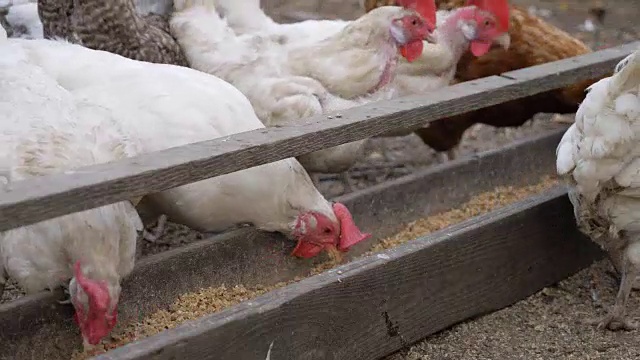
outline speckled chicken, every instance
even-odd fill
[[[166,18],[153,12],[146,13],[137,10],[135,0],[86,0],[82,1],[66,0],[38,0],[38,12],[43,25],[44,37],[49,38],[57,37],[66,39],[72,42],[78,42],[84,46],[93,49],[111,52],[135,60],[184,66],[188,66],[187,60],[180,47],[170,33]],[[161,1],[146,1],[144,5],[153,10],[167,14],[167,9],[156,9],[160,5],[171,6],[171,2]]]
[[[511,6],[509,32],[512,42],[507,50],[495,46],[485,56],[475,57],[468,51],[459,61],[454,82],[462,82],[498,74],[584,54],[591,51],[584,43],[558,28],[516,6]],[[584,90],[595,81],[585,81],[564,88],[504,103],[465,114],[443,119],[430,123],[428,127],[422,128],[415,131],[425,143],[437,151],[448,151],[456,147],[467,129],[477,123],[481,123],[498,127],[514,127],[522,125],[538,113],[574,113],[584,98]],[[463,0],[436,0],[439,9],[448,10],[464,6],[468,2]],[[376,7],[395,3],[396,0],[361,0],[361,4],[367,12]]]

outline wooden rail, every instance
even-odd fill
[[[251,167],[374,136],[400,128],[410,128],[444,117],[463,113],[566,86],[582,80],[597,78],[608,74],[619,60],[640,47],[640,41],[589,54],[460,84],[426,95],[414,96],[370,104],[329,115],[316,116],[292,126],[256,130],[142,155],[112,163],[86,167],[69,173],[35,178],[14,183],[11,190],[0,194],[0,231],[31,224],[51,218],[141,196]]]

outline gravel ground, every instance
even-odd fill
[[[637,339],[638,331],[617,333],[596,331],[592,326],[582,323],[582,319],[603,315],[612,302],[618,285],[611,276],[608,262],[602,262],[553,287],[548,288],[506,309],[453,327],[386,359],[390,360],[447,359],[604,359],[611,360],[640,358],[640,343]],[[596,2],[587,0],[556,1],[552,0],[511,0],[516,4],[529,7],[555,24],[576,35],[594,48],[606,47],[638,39],[640,28],[636,20],[640,14],[640,6],[636,0],[610,0],[606,2],[608,13],[598,38],[591,32],[580,31],[587,16],[587,11]],[[359,190],[383,181],[399,177],[430,166],[436,162],[435,153],[414,135],[400,138],[372,139],[367,146],[368,155],[348,173]],[[565,126],[549,121],[550,116],[540,116],[519,128],[506,130],[477,125],[467,132],[460,148],[460,155],[464,156],[498,147],[545,130]],[[263,0],[269,13],[302,11],[321,14],[325,17],[352,19],[360,14],[357,0],[303,0]],[[140,255],[145,256],[201,239],[203,235],[170,223],[167,232],[156,244],[140,241]],[[323,176],[319,189],[329,198],[344,193],[342,183],[334,176]],[[640,316],[639,298],[635,292],[630,299],[629,312],[635,317]],[[2,301],[16,298],[21,293],[9,284]],[[591,278],[599,279],[593,287]]]
[[[510,307],[483,317],[463,323],[437,334],[418,344],[385,359],[390,360],[479,360],[535,359],[576,360],[628,360],[640,358],[640,342],[637,331],[629,332],[616,332],[596,330],[594,326],[586,324],[585,320],[605,315],[606,311],[613,302],[617,287],[617,282],[611,274],[613,270],[608,261],[602,261],[555,286],[546,288],[534,295]],[[640,298],[636,293],[631,296],[628,306],[629,314],[637,318],[640,314]]]

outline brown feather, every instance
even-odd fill
[[[511,26],[509,32],[511,39],[511,44],[508,50],[495,47],[487,54],[477,59],[468,51],[458,63],[455,82],[462,82],[489,76],[585,54],[592,51],[584,43],[562,30],[516,6],[511,6]],[[574,113],[584,98],[586,88],[597,80],[584,81],[564,88],[501,104],[433,122],[429,126],[415,131],[426,144],[438,151],[445,151],[454,148],[460,141],[466,129],[477,123],[481,123],[499,127],[512,127],[521,125],[538,113]],[[437,7],[442,10],[449,10],[466,5],[466,0],[436,0]],[[379,6],[395,4],[395,0],[364,0],[363,5],[367,11]]]
[[[64,0],[38,0],[38,12],[43,25],[44,37],[49,38],[58,37],[73,42],[78,40],[85,46],[92,49],[111,52],[131,59],[149,62],[188,66],[188,63],[179,45],[169,32],[167,19],[153,14],[144,16],[137,14],[133,0],[88,0],[84,1]]]

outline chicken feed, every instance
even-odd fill
[[[301,280],[303,278],[298,277],[288,282],[283,282],[270,286],[262,286],[246,287],[242,285],[213,287],[182,295],[167,309],[160,310],[148,316],[139,322],[128,325],[123,329],[113,333],[111,339],[90,353],[74,353],[72,360],[80,360],[124,345],[137,340],[154,335],[162,331],[176,327],[182,323],[215,313],[242,302],[253,299],[268,292]],[[400,232],[381,241],[372,247],[370,251],[363,256],[398,246],[414,239],[421,237],[476,216],[482,215],[505,206],[510,205],[558,185],[558,179],[554,177],[546,177],[536,184],[522,187],[506,186],[497,187],[492,191],[479,194],[457,208],[420,219],[407,224]],[[310,271],[308,276],[316,275],[341,264],[336,260],[331,260],[317,266]]]

